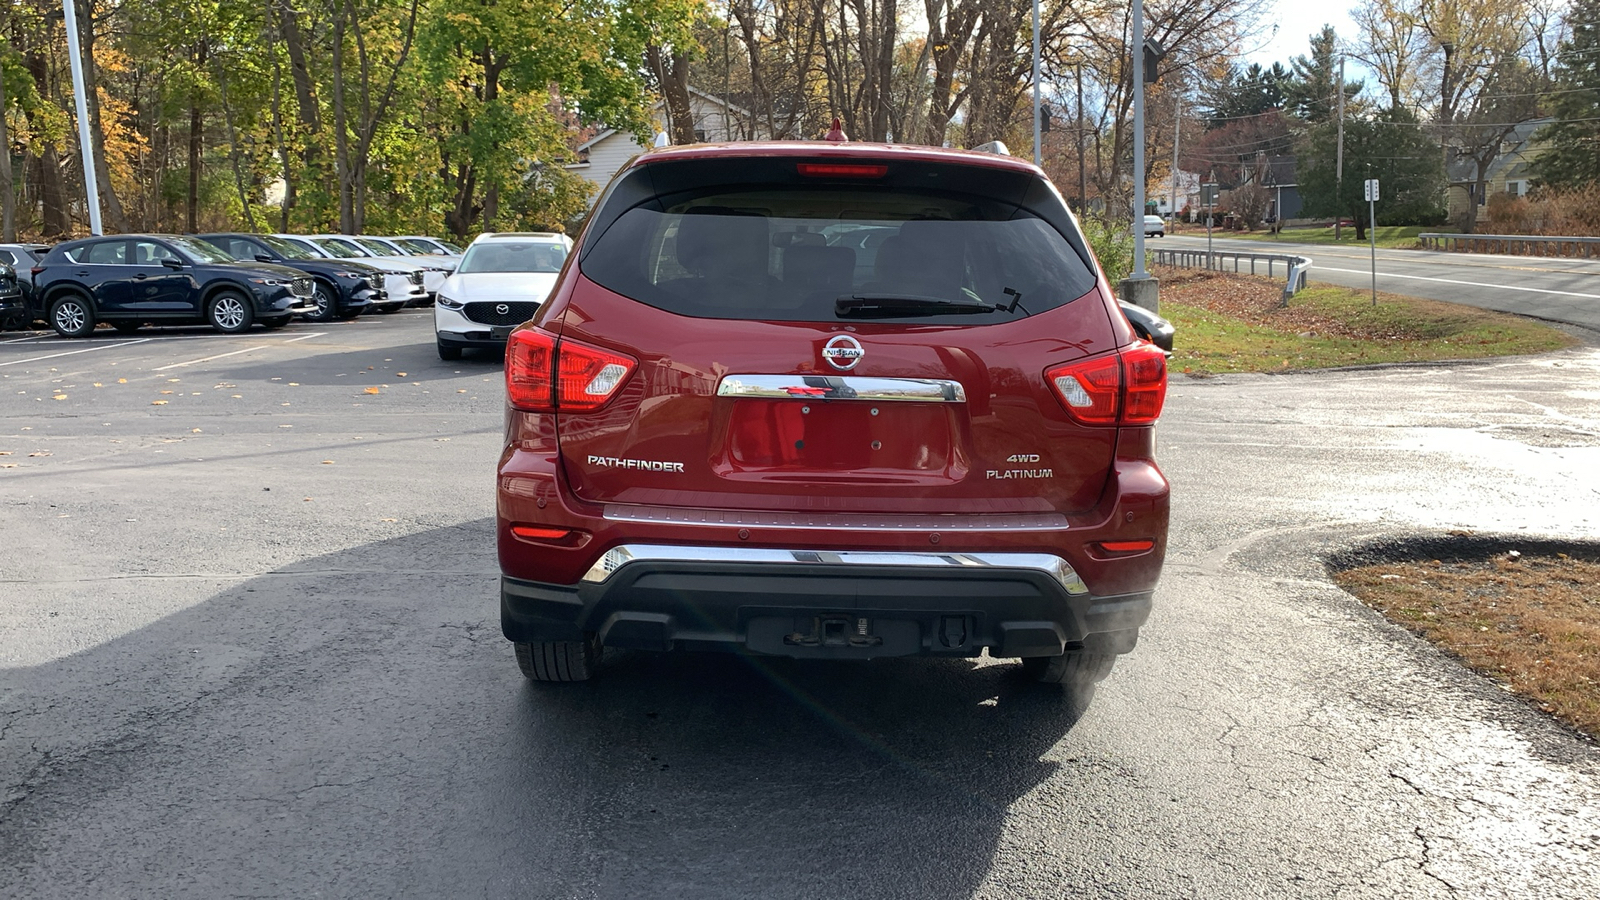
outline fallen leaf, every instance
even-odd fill
[[[284,428],[291,428],[294,426],[291,424],[282,424],[277,427]]]
[[[463,394],[468,392],[464,389],[458,389],[457,394]]]
[[[380,394],[380,388],[376,387],[368,387],[364,389],[364,393],[372,395]]]
[[[29,454],[29,457],[48,457],[52,455],[52,451],[36,451]]]
[[[0,468],[4,468],[6,469],[13,468],[17,468],[19,464],[13,463],[0,463]]]
[[[150,405],[167,405],[169,401],[163,400],[153,400]]]
[[[169,395],[175,393],[170,390],[163,390],[159,392],[164,395]]]
[[[403,372],[400,372],[396,373],[398,377],[406,377],[407,373]]]
[[[104,384],[96,382],[98,383],[93,383],[93,386],[97,388],[104,386],[102,385]]]
[[[306,497],[302,499],[307,502],[311,502],[313,498],[309,497]]]
[[[288,386],[299,386],[299,383],[294,382],[290,382]]]
[[[202,433],[202,429],[198,428],[193,428],[191,433]]]
[[[118,381],[119,384],[125,384],[127,383],[127,379],[125,378],[119,378]]]
[[[63,400],[68,399],[68,395],[64,394],[57,394],[53,396],[53,400]]]
[[[0,456],[8,456],[13,455],[13,451],[0,451]]]
[[[384,518],[379,521],[391,523],[399,521],[395,518]]]
[[[451,440],[452,439],[445,437],[447,438],[437,438],[436,441],[441,442],[447,442]]]
[[[232,395],[230,396],[235,399],[242,398],[242,395],[236,394]]]
[[[327,465],[333,465],[336,463],[332,460],[323,460],[320,464]]]

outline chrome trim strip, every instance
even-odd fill
[[[613,573],[634,562],[649,561],[735,563],[759,565],[774,564],[860,565],[934,569],[945,568],[980,568],[1033,570],[1049,575],[1072,596],[1088,594],[1088,588],[1067,561],[1053,554],[1012,552],[982,553],[891,552],[875,551],[802,550],[738,547],[629,544],[613,548],[601,556],[581,579],[584,583],[603,584]]]
[[[602,514],[607,521],[653,524],[811,530],[980,532],[1051,531],[1066,529],[1071,525],[1065,516],[1058,513],[987,514],[973,515],[939,515],[802,512],[777,512],[621,505],[607,505]]]
[[[717,396],[804,400],[859,400],[879,402],[942,402],[965,403],[966,398],[963,386],[955,380],[891,378],[851,376],[732,374],[722,377],[717,389]]]

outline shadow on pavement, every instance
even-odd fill
[[[1023,683],[1014,665],[925,660],[824,664],[711,655],[611,654],[599,679],[581,685],[534,685],[524,681],[498,628],[492,521],[482,520],[329,554],[252,579],[127,635],[42,666],[0,672],[0,895],[51,897],[106,892],[136,896],[372,896],[691,897],[970,896],[987,875],[1012,803],[1051,776],[1059,764],[1043,759],[1081,714],[1057,694]]]

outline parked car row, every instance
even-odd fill
[[[147,324],[207,323],[224,334],[244,331],[256,324],[276,329],[298,316],[321,322],[351,318],[366,312],[390,313],[408,305],[427,306],[460,260],[460,247],[426,237],[380,238],[362,236],[212,233],[197,235],[136,234],[99,236],[63,242],[52,247],[34,244],[0,244],[0,327],[22,327],[41,319],[65,337],[86,336],[101,322],[128,332]]]

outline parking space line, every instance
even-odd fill
[[[0,344],[7,344],[38,340],[47,336],[48,333],[41,333],[23,337],[7,339],[0,342]]]
[[[158,372],[170,369],[192,365],[268,348],[272,346],[290,343],[310,338],[324,335],[326,333],[309,333],[289,339],[251,347],[159,367],[152,370]]]
[[[114,344],[107,344],[71,351],[27,358],[5,362],[0,362],[0,367],[47,360],[54,358],[119,347],[123,347],[151,341],[151,338],[143,338]]]

